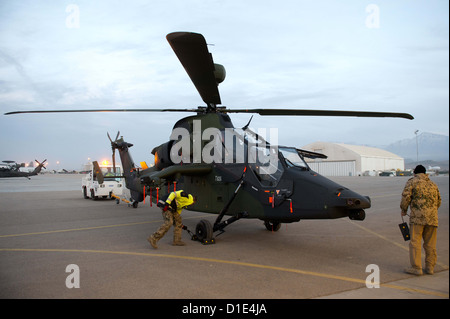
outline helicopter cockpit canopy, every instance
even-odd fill
[[[249,129],[234,129],[228,131],[228,139],[224,145],[225,149],[225,154],[236,163],[247,163],[249,167],[254,173],[262,186],[267,186],[272,187],[277,185],[281,178],[284,171],[284,168],[279,159],[278,147],[270,144],[264,140],[262,136],[255,133]],[[229,132],[232,132],[233,137],[231,141]]]
[[[283,156],[284,158],[285,163],[287,167],[296,167],[300,168],[304,170],[308,170],[309,168],[303,158],[299,153],[297,149],[292,147],[281,147],[281,145],[278,149]]]

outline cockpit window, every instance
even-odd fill
[[[295,148],[279,147],[279,150],[282,154],[284,158],[287,167],[297,167],[301,168],[308,171],[309,167],[308,166],[301,156],[300,156]]]
[[[262,137],[248,129],[247,130],[237,129],[227,129],[223,132],[224,148],[224,155],[225,163],[247,163],[258,179],[262,186],[273,187],[277,185],[283,173],[284,169],[279,158],[278,147],[270,146]]]
[[[283,173],[284,169],[279,159],[277,148],[269,147],[264,147],[250,146],[248,161],[250,167],[260,182],[262,186],[273,187],[277,185]]]

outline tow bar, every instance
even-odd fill
[[[210,223],[209,222],[205,220],[201,220],[198,224],[196,228],[196,234],[195,234],[188,229],[186,225],[182,225],[182,229],[187,231],[190,236],[191,236],[191,240],[200,242],[204,245],[215,244],[215,239],[210,234],[208,237],[207,228],[206,230],[207,224],[204,228],[202,225],[206,222]]]

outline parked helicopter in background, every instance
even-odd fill
[[[40,172],[42,168],[46,169],[45,165],[46,159],[41,163],[36,160],[35,160],[38,164],[38,165],[33,171],[29,172],[20,171],[21,166],[22,167],[26,167],[24,163],[19,164],[14,161],[3,161],[3,166],[0,166],[0,178],[7,177],[25,177],[29,179],[29,176],[38,175]]]
[[[413,119],[412,115],[405,113],[293,109],[235,109],[223,107],[217,85],[225,79],[225,67],[215,64],[203,36],[197,33],[175,32],[167,35],[168,41],[207,106],[190,109],[137,109],[51,110],[10,112],[5,114],[34,113],[98,112],[188,112],[197,114],[180,119],[175,123],[170,140],[154,148],[151,153],[155,156],[154,165],[150,167],[145,163],[138,168],[128,150],[133,145],[117,135],[113,141],[109,135],[113,154],[113,166],[115,166],[115,149],[119,152],[127,187],[135,203],[142,202],[148,195],[152,202],[174,190],[183,190],[193,195],[196,201],[186,209],[218,215],[213,225],[206,219],[200,220],[196,227],[195,238],[204,243],[213,241],[215,231],[222,233],[227,226],[242,218],[254,218],[262,220],[268,230],[277,231],[282,223],[298,222],[302,219],[332,219],[346,217],[356,220],[365,220],[365,210],[371,207],[370,199],[330,180],[311,170],[303,158],[326,158],[325,155],[296,148],[270,144],[256,132],[251,131],[248,124],[241,129],[233,127],[229,113],[255,113],[265,116],[326,116],[391,117]],[[222,222],[224,215],[232,216]]]

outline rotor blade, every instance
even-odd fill
[[[115,143],[120,133],[120,131],[118,131],[116,138],[113,142],[108,132],[107,131],[107,136],[111,143],[112,151],[113,170],[114,173],[116,173],[115,158],[115,151],[117,143],[116,145]]]
[[[43,163],[41,163],[35,159],[35,163],[36,161],[39,165],[43,165],[47,160],[48,159],[43,159],[45,160],[41,162]]]
[[[45,113],[67,113],[102,112],[199,112],[199,109],[84,109],[72,110],[35,110],[15,111],[4,113],[4,115],[23,114],[30,113],[28,114]]]
[[[263,116],[274,116],[278,115],[283,116],[336,116],[359,117],[388,117],[403,118],[412,120],[414,117],[407,113],[381,112],[357,111],[326,110],[317,110],[295,109],[226,109],[225,112],[228,113],[257,113]]]
[[[358,111],[321,110],[293,109],[219,109],[220,112],[231,113],[257,113],[263,116],[339,116],[362,117],[395,117],[409,119],[411,120],[415,118],[407,113],[378,112]],[[4,115],[22,114],[55,113],[72,113],[95,112],[196,112],[196,113],[205,111],[205,109],[200,107],[196,109],[97,109],[75,110],[39,110],[15,111],[4,113]]]
[[[167,35],[166,38],[194,84],[200,95],[205,103],[214,105],[221,104],[221,101],[217,83],[214,74],[214,63],[211,55],[208,50],[206,42],[202,34],[186,32],[175,32]]]
[[[114,148],[112,154],[113,168],[113,172],[116,173],[115,157],[115,150]]]

